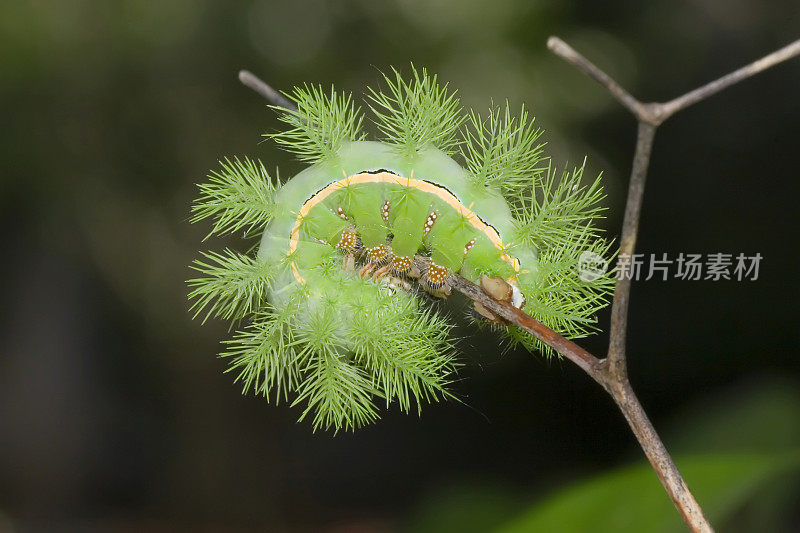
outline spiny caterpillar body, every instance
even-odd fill
[[[442,298],[450,295],[449,279],[456,273],[474,282],[487,275],[509,289],[508,300],[553,329],[575,338],[594,330],[593,314],[604,305],[613,281],[608,274],[587,282],[578,278],[578,258],[584,250],[608,256],[609,246],[600,236],[593,222],[602,215],[600,179],[582,185],[583,167],[558,175],[544,156],[539,134],[524,108],[514,117],[509,108],[491,109],[487,117],[462,113],[456,94],[437,84],[436,77],[413,69],[410,81],[397,74],[385,77],[385,90],[369,90],[368,103],[382,138],[380,142],[364,140],[361,112],[349,96],[311,86],[297,87],[291,95],[298,109],[278,111],[289,129],[269,136],[311,165],[281,185],[260,163],[247,159],[227,159],[200,189],[202,194],[193,207],[194,220],[213,219],[212,235],[246,229],[248,234],[263,232],[255,257],[234,252],[208,253],[192,266],[204,276],[189,281],[196,312],[247,323],[222,352],[245,389],[306,405],[300,419],[313,414],[313,428],[354,428],[379,418],[375,401],[397,402],[402,411],[445,396],[456,366],[448,321],[428,306],[420,290]],[[550,354],[545,345],[514,326],[501,329],[512,341]],[[477,306],[476,311],[491,319],[491,314]],[[452,158],[459,151],[464,166]]]

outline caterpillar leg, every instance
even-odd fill
[[[422,271],[419,266],[419,260],[420,256],[415,256],[415,260],[409,268],[406,274],[407,277],[418,280],[422,277]]]
[[[380,281],[388,275],[392,269],[392,264],[387,264],[382,266],[378,269],[373,272],[371,277],[375,281]]]
[[[410,282],[400,277],[391,274],[383,276],[380,280],[380,282],[392,289],[396,291],[413,292],[414,290]]]
[[[450,297],[452,293],[452,289],[449,284],[446,283],[437,288],[426,288],[427,292],[433,296],[437,298],[445,299]]]
[[[372,273],[378,265],[371,261],[369,261],[360,269],[359,274],[362,279],[367,279],[371,277]]]
[[[424,278],[419,281],[420,286],[429,294],[435,298],[446,299],[450,297],[452,293],[452,287],[446,282],[436,285],[429,284]]]
[[[343,257],[342,268],[346,271],[355,271],[355,257],[353,253],[346,253]]]
[[[452,290],[448,283],[448,279],[450,274],[450,270],[444,266],[438,265],[431,260],[420,282],[427,292],[436,297],[441,298],[446,298],[451,295]]]

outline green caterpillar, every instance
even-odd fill
[[[222,353],[245,390],[306,404],[300,420],[313,413],[313,428],[352,429],[379,418],[375,401],[396,402],[403,411],[446,396],[457,366],[448,321],[425,303],[422,293],[444,298],[450,295],[449,279],[456,273],[476,283],[483,276],[503,278],[511,289],[510,302],[566,336],[580,337],[594,330],[594,313],[604,305],[613,281],[608,273],[582,281],[576,268],[582,251],[607,256],[610,245],[600,236],[594,222],[602,215],[600,178],[582,185],[583,166],[557,176],[544,155],[540,134],[524,108],[514,117],[509,108],[491,109],[487,117],[463,113],[455,93],[438,84],[436,77],[412,68],[412,79],[405,80],[395,71],[385,78],[385,90],[369,90],[368,102],[382,141],[365,141],[362,115],[350,96],[312,86],[296,88],[290,96],[297,104],[297,110],[279,110],[288,130],[268,136],[311,165],[281,185],[260,163],[247,159],[228,160],[200,186],[201,195],[193,207],[193,221],[213,219],[212,235],[245,229],[248,235],[263,232],[256,255],[208,253],[192,266],[204,276],[189,281],[194,312],[248,323]],[[512,341],[550,354],[548,347],[518,328],[500,328]],[[452,158],[458,151],[464,165]]]

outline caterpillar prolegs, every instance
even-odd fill
[[[193,265],[203,276],[190,281],[195,312],[244,322],[223,353],[245,390],[306,405],[300,419],[312,415],[314,428],[352,429],[379,418],[375,401],[396,402],[403,411],[446,396],[457,364],[448,320],[420,298],[420,289],[437,297],[449,296],[448,278],[455,272],[474,282],[484,275],[507,281],[511,302],[560,333],[576,338],[594,330],[593,314],[604,305],[613,280],[608,274],[582,281],[577,270],[579,256],[585,251],[607,256],[610,246],[600,237],[594,221],[602,214],[600,178],[583,185],[583,167],[559,174],[548,164],[537,130],[524,108],[514,117],[509,108],[491,109],[487,117],[463,113],[454,93],[437,84],[436,77],[412,69],[412,77],[386,76],[384,90],[370,90],[367,100],[382,141],[367,141],[361,131],[362,115],[349,96],[311,86],[294,89],[297,111],[280,110],[288,129],[270,137],[311,165],[281,185],[261,164],[248,159],[227,160],[209,178],[195,204],[193,221],[212,218],[212,233],[263,232],[257,254],[208,253]],[[501,330],[511,341],[549,353],[545,345],[512,326]]]

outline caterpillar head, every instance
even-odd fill
[[[410,80],[395,71],[385,78],[384,88],[368,90],[366,102],[382,136],[370,142],[361,131],[362,113],[350,96],[314,86],[297,87],[289,96],[297,103],[297,110],[278,109],[287,129],[267,136],[310,165],[283,184],[267,172],[263,164],[248,158],[225,159],[202,186],[193,208],[193,222],[211,219],[213,235],[241,230],[262,235],[256,254],[208,252],[192,266],[201,275],[189,281],[194,312],[244,324],[226,344],[224,356],[244,390],[303,406],[301,418],[312,417],[314,428],[351,429],[378,419],[377,402],[397,403],[403,411],[452,395],[448,390],[457,366],[449,323],[422,295],[448,298],[453,274],[480,283],[492,297],[510,302],[566,336],[579,337],[594,331],[594,314],[605,302],[613,281],[608,273],[584,282],[576,271],[580,254],[587,250],[607,257],[609,249],[595,225],[603,195],[598,178],[584,185],[582,166],[559,174],[550,164],[539,141],[541,133],[523,107],[516,115],[507,107],[490,109],[487,115],[463,112],[455,93],[437,83],[436,76],[412,68]],[[551,355],[549,348],[515,327],[503,327],[508,340]]]

